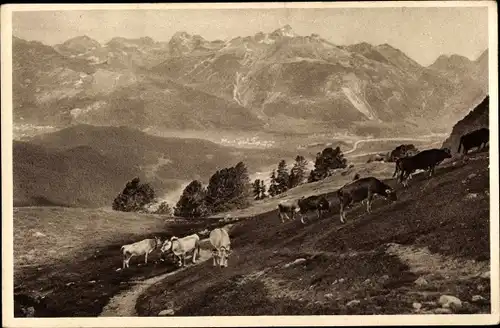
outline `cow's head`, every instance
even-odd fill
[[[172,240],[165,240],[165,241],[161,247],[161,252],[164,253],[170,251],[172,246]]]
[[[385,191],[386,194],[388,199],[393,200],[391,201],[395,201],[397,200],[397,196],[395,191],[391,188],[387,188]]]
[[[222,246],[218,249],[214,249],[212,250],[212,254],[215,260],[215,264],[219,266],[220,267],[227,267],[228,265],[228,258],[231,253],[230,246],[226,247]]]
[[[445,154],[445,158],[450,158],[452,157],[451,152],[452,151],[448,148],[447,147],[443,148],[443,150]]]
[[[156,236],[154,238],[156,243],[156,247],[160,247],[158,246],[162,245],[161,238]]]
[[[228,258],[231,253],[230,246],[224,247],[223,245],[219,250],[219,263],[220,267],[227,267],[228,265]]]

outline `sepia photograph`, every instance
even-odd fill
[[[354,2],[319,2],[143,4],[2,5],[2,310],[4,327],[115,327],[320,325],[499,323],[498,108],[497,4],[493,1]]]

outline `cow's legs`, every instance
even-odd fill
[[[343,198],[340,202],[340,219],[341,223],[345,223],[345,211],[344,213],[347,204],[344,204],[344,202]]]
[[[216,261],[217,253],[214,251],[212,251],[213,265],[214,266],[216,266],[217,265]]]
[[[198,246],[196,246],[194,252],[193,251],[192,263],[196,263],[196,258],[198,255]]]
[[[367,199],[367,213],[370,213],[371,211],[371,206],[373,199],[373,194],[369,192],[366,201]]]
[[[148,252],[146,252],[145,255],[145,264],[147,264]]]
[[[301,218],[301,222],[302,224],[306,224],[304,220],[304,214],[301,212],[299,212],[300,218]]]
[[[282,212],[279,212],[279,217],[282,223],[284,223],[284,219],[283,214]]]

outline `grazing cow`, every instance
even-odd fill
[[[299,207],[296,201],[290,201],[286,202],[282,202],[278,204],[278,209],[279,217],[282,223],[286,222],[285,221],[285,217],[288,220],[294,220],[295,218],[295,213],[299,212]],[[287,215],[290,214],[291,218]]]
[[[320,196],[314,195],[306,198],[304,197],[298,200],[298,204],[300,211],[301,223],[305,224],[303,218],[306,213],[310,211],[315,210],[319,219],[322,213],[330,210],[330,204],[325,196]]]
[[[340,204],[340,219],[342,223],[345,223],[345,210],[348,206],[366,199],[367,203],[367,212],[370,213],[373,199],[376,193],[377,194],[393,201],[397,201],[397,196],[395,191],[391,187],[374,177],[368,177],[356,180],[345,185],[338,190],[337,194]]]
[[[213,247],[212,253],[213,257],[213,266],[218,266],[222,268],[228,266],[228,258],[231,253],[230,244],[230,239],[228,233],[225,229],[221,228],[216,228],[211,231],[209,238],[210,242]]]
[[[130,260],[134,256],[138,256],[145,255],[145,264],[147,264],[148,253],[149,254],[161,245],[161,240],[157,237],[150,239],[145,239],[141,241],[131,244],[121,246],[121,250],[123,257],[123,268],[127,267],[128,269]]]
[[[485,147],[489,140],[489,128],[482,128],[461,136],[457,153],[459,153],[463,145],[464,155],[467,155],[468,151],[473,148],[477,147],[479,150]]]
[[[186,254],[193,250],[192,263],[196,263],[196,257],[200,251],[200,238],[196,233],[191,235],[180,238],[174,236],[164,242],[161,248],[162,253],[168,252],[172,252],[179,262],[178,262],[181,267],[186,265]]]
[[[451,152],[449,148],[444,148],[442,149],[431,149],[425,150],[413,156],[409,157],[400,158],[396,163],[396,170],[393,176],[397,173],[398,169],[400,171],[399,182],[406,186],[408,185],[408,181],[411,174],[418,170],[428,170],[430,178],[434,172],[435,167],[439,164],[444,160],[452,157]]]

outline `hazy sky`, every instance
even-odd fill
[[[487,7],[477,8],[349,8],[295,9],[237,9],[199,10],[187,9],[165,10],[106,11],[102,10],[68,11],[13,12],[13,35],[29,40],[37,40],[50,45],[61,43],[72,37],[85,35],[104,43],[117,36],[132,38],[149,36],[158,41],[168,41],[176,31],[185,31],[191,34],[198,34],[209,40],[220,39],[224,40],[232,37],[253,35],[259,31],[270,32],[288,23],[298,35],[308,35],[315,33],[336,44],[341,45],[367,42],[375,45],[387,43],[403,51],[422,65],[429,65],[441,54],[459,54],[475,60],[488,46],[488,11]]]

